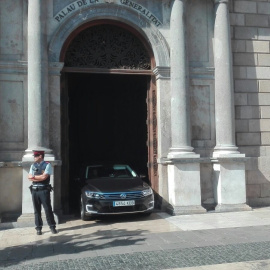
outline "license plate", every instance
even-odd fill
[[[114,201],[113,204],[114,207],[125,206],[131,206],[135,205],[135,201],[133,200],[129,200],[131,201]]]

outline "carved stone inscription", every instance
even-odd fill
[[[109,5],[116,3],[116,4],[128,7],[138,12],[139,16],[142,15],[145,17],[156,26],[158,27],[162,24],[156,16],[149,10],[143,6],[139,4],[134,1],[128,0],[113,0],[115,1],[109,0],[81,0],[73,2],[64,8],[54,16],[54,19],[59,23],[69,15],[76,11],[76,10],[80,10],[89,6],[95,5],[98,4],[111,4]]]
[[[148,10],[142,6],[138,4],[133,1],[127,0],[120,0],[121,4],[128,6],[136,10],[145,16],[157,26],[157,27],[161,25],[161,22]]]

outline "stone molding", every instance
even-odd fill
[[[64,66],[64,62],[50,62],[49,65],[49,75],[51,75],[60,76],[61,74],[61,72]]]
[[[225,154],[225,155],[217,157],[186,157],[175,159],[164,158],[160,158],[157,160],[158,164],[165,165],[175,164],[180,163],[205,163],[203,164],[212,163],[214,164],[223,162],[222,163],[229,162],[233,163],[238,162],[247,162],[249,158],[247,156],[246,158],[244,154],[238,154],[229,155]]]
[[[32,165],[34,161],[12,161],[8,162],[0,162],[0,168],[6,168],[23,167],[28,167]],[[54,160],[49,163],[53,166],[61,166],[62,164],[62,160]]]
[[[153,70],[154,75],[155,75],[157,80],[161,79],[165,80],[169,80],[170,78],[170,67],[156,66]]]
[[[229,0],[214,0],[214,3],[215,5],[223,3],[228,4],[229,2]]]
[[[215,74],[214,76],[215,70],[215,68],[213,67],[190,67],[189,75],[190,79],[207,79],[214,80],[215,78]]]
[[[12,62],[4,61],[0,61],[0,74],[20,74],[27,74],[27,69],[28,65],[27,61],[16,61]]]

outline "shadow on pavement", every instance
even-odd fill
[[[77,225],[75,219],[75,224],[64,228],[59,227],[59,234],[46,237],[47,232],[42,236],[42,239],[38,240],[38,236],[29,235],[29,243],[22,245],[16,245],[0,249],[0,268],[11,266],[18,266],[25,262],[30,263],[42,261],[55,261],[59,259],[59,255],[68,259],[68,256],[74,257],[86,252],[88,252],[89,257],[97,255],[96,251],[106,249],[108,250],[108,256],[110,248],[118,248],[122,250],[122,253],[130,252],[132,246],[144,243],[146,239],[144,235],[150,232],[139,228],[130,230],[113,228],[108,230],[104,228],[104,226],[117,223],[131,222],[153,220],[158,219],[157,215],[150,217],[133,216],[133,218],[125,216],[109,217],[103,217],[95,222],[93,221],[86,222]],[[103,229],[92,231],[92,228],[102,226]],[[34,227],[33,229],[33,235],[35,232]],[[31,241],[31,236],[34,240]]]

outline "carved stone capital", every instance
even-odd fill
[[[228,4],[229,2],[229,0],[214,0],[214,3],[215,5],[223,3]]]
[[[154,75],[155,75],[157,80],[160,79],[166,80],[167,78],[167,80],[170,79],[170,67],[168,67],[156,66],[153,70]]]
[[[61,72],[64,66],[64,62],[50,62],[49,65],[49,74],[51,75],[60,76],[61,74]]]
[[[183,2],[181,3],[186,4],[187,0],[176,0],[173,2],[178,2],[176,1],[181,2]]]

